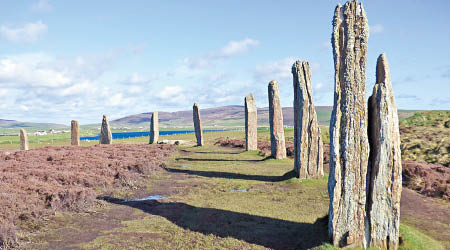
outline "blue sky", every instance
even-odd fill
[[[244,96],[253,92],[259,107],[267,106],[267,85],[270,80],[279,80],[283,106],[292,106],[293,96],[291,66],[296,59],[309,61],[312,68],[313,93],[316,105],[333,105],[334,72],[331,45],[331,22],[335,6],[346,2],[333,0],[313,1],[98,1],[70,1],[42,0],[28,1],[3,1],[0,16],[0,119],[8,119],[69,124],[70,120],[76,119],[83,123],[99,123],[103,113],[112,119],[143,112],[189,110],[195,101],[203,108],[226,105],[243,105]],[[379,54],[385,52],[389,62],[398,109],[450,109],[450,1],[443,0],[363,1],[370,25],[369,50],[367,66],[367,96],[371,93],[374,82],[376,60]]]

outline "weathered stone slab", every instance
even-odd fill
[[[112,144],[112,135],[108,119],[107,119],[106,115],[103,115],[102,126],[101,124],[100,140],[100,144]]]
[[[80,146],[80,129],[78,121],[74,120],[72,120],[71,123],[71,145]]]
[[[292,67],[294,94],[294,170],[298,178],[318,178],[323,177],[323,145],[320,128],[318,123],[317,116],[313,102],[312,86],[311,81],[311,70],[308,62],[296,61]]]
[[[269,108],[269,117],[271,140],[271,154],[273,158],[280,159],[286,159],[286,151],[283,121],[282,109],[280,101],[279,89],[277,81],[271,81],[268,86]]]
[[[197,142],[197,146],[202,146],[203,144],[203,134],[201,120],[199,108],[197,103],[194,103],[193,108],[193,118],[195,133]]]
[[[159,125],[158,112],[153,112],[152,114],[150,126],[150,139],[149,143],[151,144],[155,144],[158,143],[159,135]]]
[[[255,100],[253,95],[251,94],[250,94],[246,96],[244,100],[245,104],[245,121],[246,143],[246,149],[247,151],[252,150],[257,150],[257,110]]]
[[[366,198],[366,180],[369,151],[369,146],[367,132],[367,120],[365,95],[366,85],[366,67],[367,45],[369,30],[367,19],[363,6],[355,0],[347,2],[344,6],[338,5],[335,10],[333,22],[332,44],[334,56],[335,74],[335,84],[334,105],[330,125],[330,168],[328,188],[330,197],[329,218],[329,233],[335,246],[356,246],[365,247],[366,243],[365,234]]]
[[[29,150],[29,144],[27,132],[22,128],[20,130],[19,137],[20,135],[21,150]]]
[[[392,88],[388,63],[385,54],[381,54],[378,59],[376,73],[376,83],[373,89],[373,93],[368,102],[369,126],[368,132],[370,145],[369,170],[370,182],[368,196],[368,225],[366,225],[370,230],[369,238],[370,246],[383,249],[397,249],[399,242],[400,208],[400,202],[402,186],[402,172],[400,142],[399,124],[396,104]]]

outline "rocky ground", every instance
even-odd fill
[[[138,188],[139,180],[151,174],[161,168],[161,164],[174,150],[174,146],[162,145],[152,146],[143,144],[139,145],[132,145],[119,144],[115,145],[99,145],[87,147],[46,147],[28,151],[0,152],[0,246],[13,246],[17,244],[16,230],[32,231],[38,229],[40,222],[59,211],[83,211],[92,206],[96,199],[99,190],[105,191],[119,187],[131,189]]]

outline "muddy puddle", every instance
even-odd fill
[[[250,190],[246,189],[231,189],[230,192],[247,192]]]
[[[149,195],[151,196],[147,196],[139,199],[127,200],[123,201],[126,202],[134,202],[145,201],[156,200],[160,200],[168,198],[167,196],[163,195]]]

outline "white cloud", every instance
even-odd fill
[[[296,59],[292,57],[288,57],[283,59],[266,63],[261,65],[256,66],[254,73],[255,80],[260,81],[267,82],[274,80],[281,81],[279,80],[287,79],[292,77],[291,69],[293,64],[296,60]]]
[[[260,43],[259,41],[248,38],[246,38],[246,39],[238,41],[231,41],[225,46],[221,48],[218,52],[214,53],[216,57],[229,57],[238,54],[243,53],[254,47],[259,45]]]
[[[383,25],[379,24],[376,24],[370,27],[370,32],[371,32],[375,34],[379,33],[383,33],[384,31],[385,30]]]
[[[233,75],[231,72],[214,72],[207,74],[202,78],[203,82],[210,84],[215,84],[213,85],[221,84],[225,83],[231,79]]]
[[[133,44],[128,46],[127,49],[128,50],[134,54],[142,54],[143,51],[148,47],[147,44],[143,43],[138,43],[140,44]]]
[[[181,62],[185,65],[190,69],[204,69],[213,65],[215,61],[222,59],[230,58],[230,57],[244,53],[257,46],[261,43],[257,40],[252,39],[247,38],[237,41],[231,41],[221,48],[217,50],[208,53],[202,56],[196,57],[191,58],[191,57],[184,58]]]
[[[122,81],[124,82],[121,83],[128,85],[128,84],[137,85],[146,85],[155,80],[159,78],[157,77],[159,76],[153,75],[149,77],[145,77],[135,72],[130,75],[129,77]]]
[[[2,59],[0,62],[0,83],[13,84],[17,86],[49,87],[54,87],[63,86],[69,83],[69,79],[63,72],[59,72],[52,69],[46,68],[41,68],[37,65],[30,65],[19,61],[15,61],[11,59]]]
[[[165,86],[157,95],[157,97],[164,99],[171,99],[176,98],[182,96],[183,88],[180,86]]]
[[[125,107],[134,103],[134,100],[131,98],[127,98],[121,93],[116,93],[109,97],[108,102],[109,105],[114,106],[120,106]]]
[[[156,75],[148,76],[150,77],[143,76],[135,72],[123,80],[118,82],[122,85],[123,89],[122,92],[130,96],[137,97],[144,95],[145,95],[145,93],[150,91],[151,83],[157,80],[159,77]]]
[[[20,110],[25,111],[29,111],[29,107],[28,107],[24,105],[20,105],[19,109],[20,107]]]
[[[53,7],[52,6],[48,0],[40,0],[36,2],[31,6],[31,8],[33,11],[42,12],[46,12],[51,11]]]
[[[11,42],[20,43],[32,43],[37,41],[42,38],[42,36],[46,34],[48,30],[47,24],[42,23],[42,21],[38,21],[33,23],[27,23],[22,26],[19,26],[2,24],[0,28],[0,35],[5,39]]]
[[[119,85],[112,85],[113,89],[103,88],[109,84],[102,79],[103,74],[113,62],[109,53],[92,56],[80,56],[73,58],[58,58],[42,53],[37,54],[25,54],[0,58],[0,93],[7,93],[8,99],[4,100],[9,108],[1,115],[12,119],[42,121],[65,122],[71,119],[85,119],[89,120],[105,111],[105,107],[114,114],[120,114],[124,107],[133,107],[134,100],[125,92],[121,93]]]
[[[2,96],[2,97],[7,95],[9,91],[7,90],[9,89],[6,89],[0,88],[0,96]]]
[[[323,88],[324,86],[324,84],[320,82],[316,84],[313,84],[313,89],[315,90],[319,90]]]
[[[97,89],[96,88],[93,84],[93,83],[88,80],[84,80],[84,81],[74,83],[74,84],[66,88],[61,89],[59,92],[60,97],[61,96],[76,95],[84,94],[82,93],[96,92]]]
[[[138,95],[143,93],[144,89],[143,87],[135,85],[132,85],[128,86],[126,90],[128,94],[133,95]]]
[[[329,41],[324,42],[320,43],[320,47],[325,49],[329,49],[332,48],[331,42]]]
[[[178,85],[174,85],[166,86],[159,91],[153,94],[150,98],[160,107],[164,108],[165,110],[170,109],[175,111],[189,109],[192,104],[196,101],[203,108],[214,107],[216,106],[242,104],[243,98],[246,94],[250,93],[254,86],[243,81],[227,81],[220,84],[220,88],[215,84],[211,84],[210,82],[206,82],[189,87],[185,87]]]

